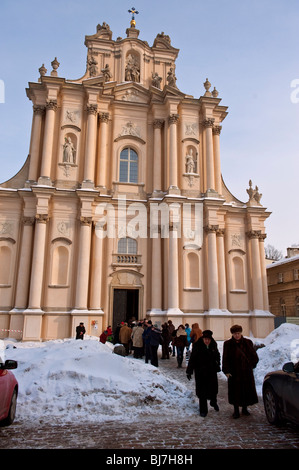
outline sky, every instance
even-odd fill
[[[28,100],[25,90],[30,82],[37,82],[39,75],[38,69],[43,63],[50,74],[52,61],[56,56],[60,64],[58,75],[67,79],[78,79],[85,74],[87,49],[84,44],[85,36],[95,34],[97,24],[108,23],[115,39],[120,36],[124,38],[131,19],[128,10],[134,6],[139,13],[136,17],[139,38],[152,45],[157,34],[163,32],[170,36],[172,45],[180,50],[176,65],[177,86],[183,92],[198,98],[205,93],[203,84],[207,78],[218,89],[221,105],[228,106],[228,115],[222,124],[221,141],[221,167],[223,178],[230,192],[241,201],[248,202],[246,190],[250,179],[263,195],[261,202],[271,214],[266,223],[266,245],[272,245],[286,256],[286,248],[299,242],[298,191],[299,159],[299,42],[298,38],[299,0],[162,0],[134,0],[134,4],[120,0],[44,0],[1,0],[0,9],[1,17],[0,40],[0,183],[8,180],[20,170],[28,156],[32,119],[32,103]]]

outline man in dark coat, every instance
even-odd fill
[[[192,376],[193,371],[195,371],[196,393],[199,399],[199,405],[200,415],[204,418],[208,412],[207,400],[210,399],[210,405],[217,411],[219,411],[219,407],[217,403],[218,383],[217,372],[220,372],[220,355],[216,342],[212,336],[213,332],[209,330],[204,330],[202,336],[194,343],[186,371],[187,377],[190,381]]]
[[[76,327],[76,339],[80,339],[82,340],[84,339],[84,335],[86,331],[84,325],[84,323],[82,322],[80,322],[79,326]]]
[[[240,418],[239,407],[242,407],[242,414],[249,415],[247,406],[252,405],[258,402],[254,379],[253,370],[256,366],[259,359],[253,345],[252,341],[242,336],[242,327],[238,325],[233,325],[230,330],[232,334],[232,338],[224,342],[222,370],[228,379],[228,402],[234,406],[233,418]]]

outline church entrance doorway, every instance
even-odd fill
[[[117,325],[122,322],[127,322],[134,317],[137,321],[139,314],[139,289],[119,289],[115,288],[113,294],[113,332]]]

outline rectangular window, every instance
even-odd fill
[[[283,283],[284,279],[283,273],[278,273],[278,283]]]
[[[294,280],[299,280],[299,269],[294,269]]]

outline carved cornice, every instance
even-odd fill
[[[46,104],[46,109],[48,110],[52,110],[56,112],[57,110],[57,100],[48,100]]]
[[[212,128],[215,120],[214,118],[209,118],[202,121],[202,126],[205,128]]]
[[[213,131],[213,135],[220,135],[222,128],[222,126],[213,126],[212,133]]]
[[[177,114],[173,114],[169,116],[169,122],[170,126],[172,124],[177,124],[179,120],[179,115]]]

